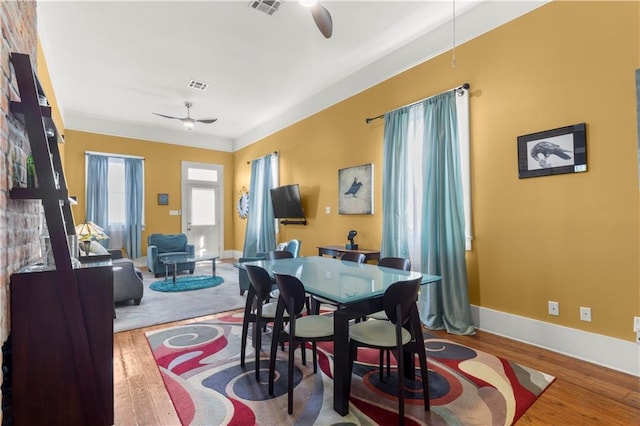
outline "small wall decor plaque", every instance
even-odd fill
[[[168,194],[164,193],[159,193],[158,196],[158,205],[169,205]]]
[[[518,153],[518,164],[519,178],[533,177],[558,174],[587,172],[586,129],[586,123],[581,123],[560,128],[525,135],[517,137]]]

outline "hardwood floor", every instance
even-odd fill
[[[480,331],[474,336],[458,336],[436,331],[431,333],[468,346],[506,358],[555,376],[556,380],[523,416],[517,425],[640,425],[640,378],[632,376],[529,345]],[[146,331],[213,318],[224,314],[218,314],[114,334],[114,375],[115,425],[180,425],[179,421],[152,356],[144,334]]]

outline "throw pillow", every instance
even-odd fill
[[[99,243],[96,241],[92,241],[91,244],[90,248],[90,252],[93,254],[100,255],[109,255],[109,253],[107,249]]]
[[[108,255],[110,254],[107,249],[104,248],[101,244],[96,241],[91,241],[90,247],[90,251],[89,255]],[[83,250],[83,245],[80,245],[80,251],[82,256],[87,256],[87,255]]]

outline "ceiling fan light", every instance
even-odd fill
[[[314,6],[317,2],[317,0],[299,0],[300,4],[306,7],[310,7]]]
[[[195,125],[195,121],[192,119],[185,119],[183,120],[182,121],[183,125],[189,130],[191,130],[193,129]]]

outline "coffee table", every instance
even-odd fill
[[[182,263],[211,261],[212,265],[212,277],[216,277],[216,261],[218,258],[218,256],[203,256],[197,257],[183,256],[167,257],[159,261],[165,265],[165,282],[168,278],[169,269],[171,266],[172,272],[173,282],[174,286],[176,282],[176,275],[177,269],[176,265]]]

